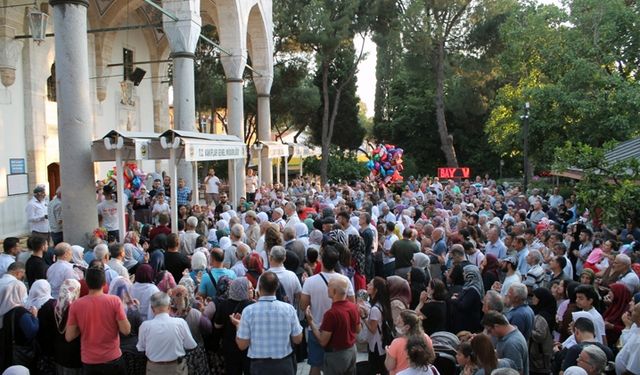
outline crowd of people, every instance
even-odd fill
[[[46,374],[295,374],[299,363],[306,360],[312,374],[487,375],[491,374],[640,375],[640,232],[633,217],[621,228],[606,227],[587,207],[577,207],[574,196],[561,196],[558,188],[545,192],[498,185],[488,177],[462,181],[410,178],[395,190],[365,180],[322,185],[313,178],[295,178],[290,185],[259,186],[252,173],[248,182],[249,196],[230,203],[212,169],[204,180],[206,204],[191,203],[191,191],[182,180],[178,185],[178,228],[170,228],[170,181],[158,178],[138,196],[129,197],[134,216],[122,243],[115,222],[113,190],[106,186],[97,191],[97,210],[104,229],[94,232],[86,248],[64,242],[60,189],[50,203],[41,187],[37,187],[26,211],[33,230],[24,249],[17,238],[5,238],[0,258],[1,369]]]

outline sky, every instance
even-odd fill
[[[374,113],[374,107],[376,80],[375,76],[376,56],[376,45],[369,37],[365,37],[365,41],[364,51],[366,55],[360,63],[358,68],[357,79],[357,93],[363,103],[364,102],[367,108],[367,117],[373,117]],[[362,48],[362,39],[359,35],[354,40],[354,45],[357,52]],[[536,0],[541,4],[553,4],[560,5],[560,0]]]

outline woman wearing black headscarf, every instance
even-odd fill
[[[553,340],[552,333],[555,326],[555,316],[557,309],[556,301],[551,292],[545,288],[538,288],[533,291],[532,304],[532,308],[535,314],[533,327],[531,337],[529,344],[530,362],[530,374],[534,375],[539,374],[547,374],[551,373],[551,361],[553,354]]]
[[[479,269],[474,265],[466,265],[463,269],[464,284],[462,290],[459,294],[454,294],[451,299],[451,305],[453,313],[452,332],[457,332],[465,330],[473,333],[482,331],[481,319],[482,309],[482,299],[484,295],[484,288]]]
[[[426,273],[421,268],[412,267],[409,273],[408,281],[410,285],[412,298],[411,297],[410,309],[414,310],[420,301],[420,294],[424,291],[426,291],[427,279]]]

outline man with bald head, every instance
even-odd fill
[[[70,262],[72,258],[72,254],[71,245],[65,242],[62,242],[55,246],[54,251],[56,258],[56,262],[47,269],[47,279],[51,287],[51,296],[57,299],[60,287],[66,279],[73,279],[77,280],[78,278],[77,274],[73,271],[73,266]]]
[[[360,330],[360,318],[356,304],[346,299],[349,287],[348,280],[341,278],[332,278],[328,283],[328,296],[332,301],[332,307],[325,312],[319,329],[314,322],[310,307],[306,309],[305,313],[313,334],[325,351],[323,369],[323,374],[356,374],[356,352],[355,345],[356,337]]]

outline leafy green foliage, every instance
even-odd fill
[[[639,32],[636,26],[640,20],[639,4],[616,0],[574,0],[567,3],[569,12],[554,6],[526,5],[510,16],[499,30],[505,46],[499,57],[500,79],[505,83],[498,91],[486,128],[490,144],[502,156],[517,156],[521,154],[523,137],[520,117],[525,100],[531,102],[529,142],[533,146],[530,151],[531,160],[541,169],[547,169],[554,161],[554,151],[566,141],[579,142],[600,148],[609,140],[622,141],[639,134],[640,91],[637,86]]]
[[[334,145],[346,150],[355,150],[362,144],[366,131],[359,117],[359,99],[356,93],[356,78],[352,76],[355,62],[355,49],[350,42],[339,49],[335,58],[329,68],[329,81],[333,83],[329,88],[329,110],[332,111],[335,104],[336,87],[343,86],[338,106],[338,111],[334,126],[333,136],[331,142]],[[320,106],[310,124],[311,141],[318,145],[322,145],[322,120],[324,107]],[[314,82],[318,89],[322,91],[322,71],[318,70]]]
[[[369,174],[369,172],[364,163],[358,161],[355,152],[344,151],[336,147],[331,147],[328,160],[328,179],[331,181],[343,181],[360,180]],[[320,159],[312,158],[307,158],[304,162],[304,168],[306,173],[320,174]]]
[[[578,169],[583,171],[584,177],[576,185],[578,203],[583,207],[598,208],[602,210],[602,221],[612,227],[623,227],[628,218],[635,220],[640,219],[640,183],[640,160],[632,158],[615,163],[608,163],[605,158],[605,153],[613,147],[613,143],[607,143],[603,149],[584,144],[567,142],[564,146],[556,150],[556,160],[553,168],[557,170]]]

